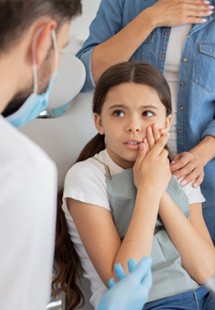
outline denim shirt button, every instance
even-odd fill
[[[188,59],[189,58],[185,57],[181,60],[184,62],[188,62]]]
[[[164,34],[166,37],[169,37],[170,33],[170,29],[168,28],[169,29],[165,29]]]
[[[182,134],[182,130],[178,129],[177,132],[180,136]]]
[[[166,53],[162,52],[160,54],[160,59],[163,60],[164,60],[166,55],[164,54]]]
[[[184,106],[181,105],[179,108],[180,111],[183,111],[184,110]]]
[[[183,81],[180,82],[181,87],[184,87],[185,86],[185,82]]]

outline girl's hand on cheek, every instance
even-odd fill
[[[147,127],[146,130],[146,138],[149,145],[150,150],[154,145],[157,140],[156,140],[154,135],[154,131],[156,131],[156,128],[154,124],[152,125]]]
[[[167,130],[165,129],[158,129],[156,125],[154,124],[151,125],[146,128],[146,138],[148,142],[150,149],[151,149],[156,142],[161,138],[161,136],[167,133]]]
[[[149,151],[149,145],[146,138],[144,138],[143,142],[140,144],[139,149],[134,166],[133,165],[134,181],[137,188],[142,181],[143,181],[144,177],[144,168],[142,167],[144,160],[146,156]]]
[[[152,124],[146,128],[146,138],[148,142],[150,148],[150,150],[153,146],[164,134],[168,134],[168,130],[164,128],[157,128],[156,124]]]
[[[140,144],[140,148],[133,168],[134,174],[134,181],[137,188],[143,187],[148,189],[151,191],[158,191],[161,195],[165,190],[171,177],[170,166],[169,168],[168,152],[165,148],[169,135],[165,134],[156,141],[150,140],[151,148],[149,144],[148,139],[145,138],[142,144]],[[150,129],[149,134],[151,135]]]

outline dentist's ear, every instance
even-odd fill
[[[48,52],[49,52],[52,45],[52,41],[51,32],[52,30],[56,29],[57,25],[55,20],[50,20],[50,19],[46,21],[40,21],[39,25],[35,25],[35,28],[33,32],[32,49],[33,56],[33,60],[35,64],[39,65],[44,61],[47,56]]]
[[[103,135],[105,133],[103,128],[102,123],[101,115],[100,115],[96,113],[94,113],[94,123],[97,130],[100,135]]]

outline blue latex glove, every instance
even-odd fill
[[[146,302],[148,297],[148,294],[152,284],[151,267],[151,257],[145,257],[137,264],[134,259],[128,259],[128,266],[129,274],[127,275],[120,264],[115,264],[114,271],[116,276],[119,282],[115,283],[114,279],[109,280],[109,285],[110,289],[106,292],[101,301],[98,307],[98,310],[121,310],[119,309],[128,310],[141,310]]]

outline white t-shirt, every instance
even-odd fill
[[[177,154],[176,136],[177,138],[177,112],[178,92],[179,72],[181,60],[181,56],[184,44],[192,26],[191,24],[184,24],[186,25],[181,25],[171,28],[169,40],[167,48],[165,66],[164,71],[164,75],[169,85],[171,93],[172,105],[172,124],[170,128],[170,137],[168,142],[168,146],[171,152],[172,156]]]
[[[55,165],[41,149],[29,139],[14,128],[0,115],[0,144],[1,148],[0,157],[0,236],[0,309],[5,310],[12,310],[16,309],[27,310],[44,310],[49,300],[52,275],[54,240],[56,213],[56,203],[57,177]]]
[[[107,187],[105,177],[105,169],[103,164],[93,158],[78,163],[71,167],[67,174],[65,181],[63,204],[62,208],[64,210],[69,230],[70,237],[80,258],[82,266],[84,270],[84,276],[90,280],[91,286],[92,296],[90,301],[95,308],[97,307],[100,300],[107,289],[98,275],[90,260],[88,255],[85,250],[73,220],[66,206],[66,198],[70,197],[76,200],[93,205],[99,206],[110,210],[110,208],[107,191]],[[122,172],[124,170],[112,161],[112,160],[105,149],[95,156],[95,157],[108,166],[112,175]],[[202,203],[204,200],[199,187],[195,189],[189,184],[184,187],[184,190],[189,200],[189,204],[196,203]]]

